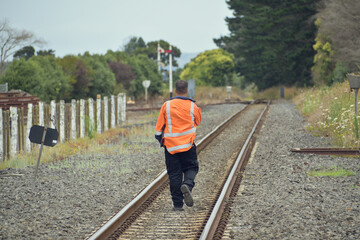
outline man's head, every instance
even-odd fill
[[[175,85],[176,89],[175,87],[175,93],[178,95],[186,96],[188,91],[188,84],[187,82],[182,80],[178,80]]]

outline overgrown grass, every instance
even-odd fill
[[[280,92],[281,87],[279,86],[275,87],[274,87],[264,90],[265,91],[255,92],[253,94],[253,98],[256,99],[267,99],[271,100],[276,99],[280,99],[281,97],[281,90]],[[300,93],[300,89],[299,89],[295,87],[284,87],[284,99],[291,99],[293,98]]]
[[[332,87],[328,87],[305,89],[297,96],[293,99],[300,111],[306,116],[310,125],[306,128],[316,135],[330,137],[333,141],[333,145],[340,147],[360,147],[358,117],[355,116],[355,108],[354,110],[355,100],[354,93],[350,92],[349,82],[347,82],[334,84]]]
[[[41,158],[41,163],[61,161],[73,155],[86,153],[89,154],[103,154],[114,155],[123,154],[121,155],[133,154],[134,152],[143,151],[143,143],[147,143],[154,142],[154,126],[148,125],[144,125],[142,126],[127,128],[117,128],[111,129],[101,134],[95,134],[93,138],[91,139],[87,137],[70,141],[60,144],[60,143],[53,147],[48,147],[44,146]],[[36,165],[37,160],[39,153],[39,146],[30,153],[20,153],[8,160],[0,163],[0,169],[13,168],[23,168],[27,166],[32,166]],[[158,151],[150,146],[146,150],[150,152]]]
[[[331,177],[343,177],[352,176],[356,174],[353,171],[342,168],[336,167],[336,166],[329,169],[325,169],[319,170],[309,171],[308,175],[314,177],[320,177],[324,176]]]

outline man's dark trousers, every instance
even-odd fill
[[[198,172],[199,168],[196,151],[195,143],[189,151],[174,154],[170,154],[165,147],[165,158],[166,162],[167,172],[169,176],[170,184],[170,190],[174,206],[177,207],[182,207],[184,198],[180,188],[182,184],[186,184],[191,192],[195,184],[194,180],[196,175]]]

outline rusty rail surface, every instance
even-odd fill
[[[290,152],[301,153],[308,153],[320,155],[360,155],[360,149],[344,148],[295,148],[290,150],[292,151]]]
[[[165,170],[151,183],[145,188],[129,203],[119,212],[115,215],[108,221],[98,230],[86,239],[92,240],[99,239],[105,239],[109,238],[114,231],[120,228],[126,229],[147,206],[151,204],[151,203],[164,188],[165,188],[168,178],[166,170]],[[236,113],[232,115],[220,124],[203,138],[198,142],[196,142],[197,148],[197,153],[203,150],[207,144],[208,144],[218,135],[241,113],[248,108],[248,104],[245,108]]]

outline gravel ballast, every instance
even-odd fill
[[[233,206],[229,223],[226,232],[226,236],[232,239],[360,239],[360,163],[358,157],[344,157],[322,156],[311,154],[292,153],[290,149],[294,148],[327,147],[324,139],[314,137],[308,134],[303,128],[307,124],[304,118],[299,113],[294,105],[288,102],[276,102],[271,106],[263,127],[257,139],[256,148],[253,152],[253,157],[247,166],[240,190]],[[351,170],[355,175],[343,177],[312,177],[307,173],[314,170],[334,169],[335,168]]]
[[[281,101],[271,105],[263,127],[257,139],[256,149],[253,158],[247,167],[241,189],[237,197],[225,236],[236,239],[360,239],[359,198],[360,187],[359,183],[360,166],[358,158],[347,158],[291,153],[289,149],[297,147],[315,147],[326,146],[326,142],[307,133],[304,129],[306,122],[291,102]],[[90,154],[80,153],[62,162],[40,165],[38,180],[33,181],[34,167],[20,169],[8,169],[0,171],[0,239],[84,239],[94,230],[131,200],[140,190],[154,179],[165,168],[163,151],[154,138],[149,141],[126,142],[128,146],[134,146],[129,153],[114,155],[98,152]],[[245,106],[241,104],[207,106],[202,110],[203,120],[197,131],[197,140],[201,139],[218,124]],[[348,177],[308,177],[308,171],[332,167],[337,166],[354,171],[355,175]],[[156,119],[151,119],[146,124],[155,125]],[[121,144],[113,142],[114,148],[119,148]],[[138,113],[133,113],[127,117],[133,117]]]
[[[121,148],[125,141],[130,150],[123,154],[111,155],[100,152],[89,154],[85,152],[77,154],[64,161],[51,164],[41,164],[39,170],[38,177],[34,182],[33,177],[36,168],[30,167],[22,169],[8,169],[0,171],[0,239],[84,239],[93,231],[98,229],[106,220],[117,212],[129,202],[142,189],[153,180],[165,169],[165,163],[163,150],[152,134],[148,139],[139,139],[129,143],[127,138],[112,142],[114,148]],[[202,122],[197,131],[197,140],[199,140],[228,117],[243,108],[243,104],[220,105],[208,106],[202,109]],[[146,112],[133,112],[128,114],[128,121],[124,127],[131,128],[131,124],[138,126],[144,123],[155,130],[156,117]],[[144,115],[149,115],[150,120],[144,119]]]

